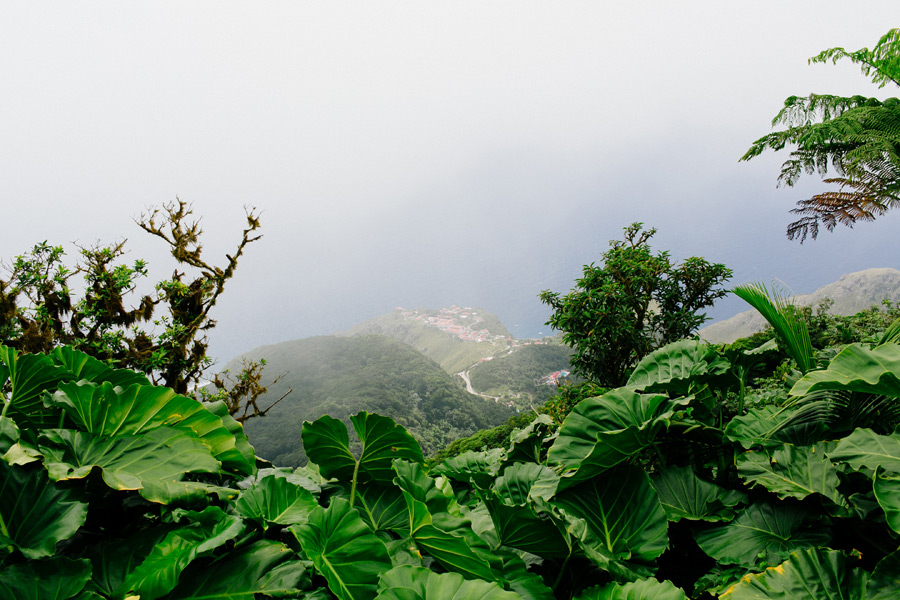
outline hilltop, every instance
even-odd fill
[[[436,362],[447,372],[453,374],[461,372],[482,359],[496,355],[510,348],[514,342],[511,334],[495,315],[482,310],[455,306],[436,309],[419,308],[414,310],[398,308],[392,312],[363,322],[346,331],[336,334],[340,336],[355,336],[369,334],[377,334],[387,336],[409,345]]]
[[[800,306],[815,306],[827,299],[833,300],[833,304],[829,312],[836,315],[851,315],[887,300],[894,302],[900,301],[900,271],[890,268],[873,268],[844,275],[837,281],[822,287],[811,293],[792,297],[793,302]],[[766,322],[757,311],[748,310],[725,320],[714,323],[700,330],[699,334],[701,338],[712,343],[729,343],[764,329]]]

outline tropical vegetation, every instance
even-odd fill
[[[261,408],[256,400],[267,391],[260,376],[265,363],[259,360],[242,365],[238,371],[216,375],[210,387],[201,385],[214,361],[208,354],[208,334],[217,324],[210,314],[232,277],[247,246],[261,239],[259,215],[255,209],[248,209],[240,240],[220,267],[204,258],[201,223],[188,203],[179,199],[160,208],[151,208],[136,221],[141,230],[164,242],[176,263],[171,276],[156,283],[148,294],[138,295],[143,279],[149,275],[149,264],[142,259],[124,263],[125,241],[78,248],[79,260],[67,265],[65,248],[44,241],[34,245],[31,252],[17,256],[0,279],[0,338],[8,347],[30,353],[47,352],[66,344],[117,368],[129,368],[143,373],[154,383],[170,387],[180,394],[193,392],[207,400],[221,400],[239,422],[264,414],[278,399]]]
[[[721,287],[733,274],[725,265],[709,262],[699,257],[691,257],[679,264],[672,261],[667,251],[653,253],[649,243],[657,229],[644,230],[642,223],[634,223],[625,228],[624,240],[613,240],[602,257],[603,265],[584,265],[583,275],[565,297],[546,289],[540,295],[540,300],[554,311],[546,324],[562,332],[562,341],[573,349],[571,364],[576,374],[596,384],[615,387],[624,384],[630,371],[639,360],[657,348],[690,335],[708,318],[699,311],[728,293]]]
[[[831,169],[837,176],[824,179],[837,187],[799,202],[793,211],[801,217],[787,226],[788,239],[816,238],[822,224],[829,232],[839,224],[851,227],[859,221],[870,221],[898,206],[900,190],[900,101],[896,98],[879,99],[857,95],[849,97],[825,94],[811,94],[807,96],[789,96],[772,122],[773,126],[784,125],[785,129],[771,133],[756,140],[741,160],[750,160],[768,150],[778,151],[791,146],[790,158],[783,163],[778,180],[781,185],[793,186],[804,173],[826,175]],[[865,47],[852,52],[840,47],[828,49],[809,59],[810,64],[836,62],[845,58],[860,66],[862,73],[880,88],[889,84],[900,85],[900,28],[887,32],[871,50]]]
[[[310,464],[299,469],[275,468],[256,456],[241,428],[221,403],[208,405],[153,385],[140,373],[114,369],[72,348],[57,348],[49,354],[22,354],[7,347],[0,350],[3,408],[0,418],[0,543],[0,592],[14,598],[312,598],[680,599],[827,598],[877,600],[897,597],[900,585],[900,323],[869,339],[826,354],[813,351],[802,315],[755,285],[737,291],[768,316],[776,339],[750,350],[711,346],[691,338],[673,342],[643,357],[624,385],[578,402],[558,428],[546,413],[511,434],[505,447],[464,453],[430,465],[415,438],[389,418],[361,411],[346,422],[326,415],[302,425],[302,438]],[[776,343],[791,359],[779,367],[788,386],[770,402],[749,401],[746,375]]]

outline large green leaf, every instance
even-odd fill
[[[312,512],[306,523],[291,526],[291,530],[299,540],[304,554],[312,560],[320,574],[325,578],[332,593],[342,600],[361,600],[375,597],[378,575],[393,568],[384,543],[370,531],[357,512],[347,501],[338,498],[333,500],[327,509],[319,507]]]
[[[362,518],[373,532],[384,531],[394,531],[408,536],[409,521],[406,502],[402,493],[396,486],[372,483],[360,486],[357,490],[357,502],[355,506],[359,511]]]
[[[255,468],[257,459],[253,448],[250,444],[246,434],[241,423],[235,420],[230,414],[227,406],[224,401],[217,401],[213,402],[204,402],[203,405],[208,411],[220,418],[224,427],[234,438],[235,449],[240,453],[246,463],[253,466],[255,473]]]
[[[762,573],[748,575],[720,596],[720,600],[866,600],[866,576],[864,571],[854,567],[842,553],[814,548],[795,551],[788,560],[776,567],[768,569]]]
[[[102,440],[87,433],[68,430],[47,431],[40,439],[39,447],[45,456],[44,464],[51,478],[58,481],[84,478],[95,468],[101,468],[103,480],[114,490],[139,490],[141,495],[148,500],[165,504],[181,499],[201,496],[206,493],[206,486],[181,481],[185,474],[192,472],[219,472],[219,463],[210,454],[208,448],[191,433],[166,427],[159,427],[140,435]]]
[[[0,459],[11,465],[24,465],[42,459],[41,453],[33,446],[33,435],[28,436],[32,441],[21,440],[21,430],[11,418],[0,416]],[[33,434],[34,429],[28,428],[27,432]]]
[[[492,568],[499,566],[499,561],[484,541],[473,531],[469,520],[449,510],[455,504],[437,488],[433,479],[424,474],[421,465],[396,459],[394,466],[397,476],[394,482],[400,487],[407,504],[410,538],[420,552],[431,557],[447,570],[458,572],[468,579],[478,579],[493,580],[497,578]]]
[[[484,499],[500,542],[504,545],[545,557],[566,556],[569,552],[567,541],[549,512],[547,503],[556,492],[559,476],[549,468],[532,462],[511,464],[495,482],[492,490],[485,495]]]
[[[63,367],[69,371],[75,380],[85,380],[95,383],[108,382],[115,386],[126,387],[133,384],[152,385],[144,374],[127,369],[114,369],[101,361],[69,346],[62,346],[54,349],[48,355],[56,364]]]
[[[669,521],[677,522],[682,519],[710,521],[729,521],[734,517],[736,505],[746,501],[746,494],[733,490],[729,490],[700,479],[690,467],[672,467],[662,470],[653,476],[652,484],[658,495]]]
[[[243,491],[234,505],[235,511],[244,518],[256,521],[264,528],[268,528],[268,524],[289,525],[305,522],[312,510],[318,507],[317,501],[309,491],[285,478],[270,476],[260,480],[248,489]]]
[[[226,470],[234,470],[246,476],[255,472],[255,460],[246,458],[236,446],[236,436],[225,427],[222,418],[212,413],[201,403],[194,399],[178,395],[169,388],[135,384],[123,389],[114,387],[109,382],[96,385],[86,382],[60,384],[59,391],[53,395],[53,400],[64,409],[79,427],[92,434],[102,438],[139,435],[161,426],[166,426],[193,432],[209,449]]]
[[[181,514],[187,524],[169,533],[153,547],[148,555],[134,571],[128,576],[123,587],[140,595],[141,600],[155,600],[174,589],[187,565],[198,557],[211,552],[238,536],[243,531],[244,526],[240,518],[225,514],[222,509],[210,506],[201,512],[185,511]]]
[[[91,566],[88,560],[74,560],[63,557],[53,557],[48,559],[13,565],[0,569],[0,597],[11,600],[66,600],[72,598],[82,590],[90,578]]]
[[[900,344],[886,344],[872,348],[857,343],[849,345],[832,359],[827,369],[808,372],[791,388],[790,395],[802,396],[818,390],[844,390],[896,397],[900,397]]]
[[[509,548],[499,547],[494,551],[503,561],[500,571],[503,581],[503,588],[521,596],[523,600],[556,600],[553,591],[547,585],[539,574],[528,570],[528,567],[519,552]]]
[[[0,360],[5,366],[9,378],[10,392],[8,397],[0,396],[4,404],[2,415],[7,415],[9,410],[30,420],[41,420],[41,413],[46,412],[42,403],[42,392],[55,390],[59,383],[73,378],[66,368],[57,365],[47,356],[40,354],[30,354],[20,355],[13,349],[0,345]]]
[[[721,563],[755,567],[761,558],[767,565],[774,565],[782,561],[787,555],[796,550],[826,544],[829,540],[829,534],[825,531],[806,526],[807,511],[802,508],[785,504],[754,504],[747,508],[732,523],[696,533],[695,537],[702,550]]]
[[[506,454],[506,462],[530,462],[541,463],[544,450],[552,441],[550,434],[554,428],[552,419],[546,414],[538,414],[531,423],[524,428],[511,434],[509,448]]]
[[[123,539],[115,539],[107,537],[98,543],[90,546],[84,556],[91,560],[92,568],[91,580],[86,589],[98,593],[103,597],[118,600],[128,596],[127,580],[131,574],[149,554],[152,549],[171,531],[177,528],[177,525],[167,523],[144,529],[136,534]]]
[[[785,443],[806,444],[811,444],[820,440],[825,429],[825,425],[819,421],[812,422],[796,425],[785,425],[791,419],[795,412],[796,408],[787,408],[783,409],[772,405],[768,405],[751,409],[744,415],[738,415],[729,422],[724,431],[727,438],[742,445],[746,449],[758,446],[767,447],[779,447]]]
[[[827,453],[830,459],[847,463],[855,470],[866,468],[874,471],[877,467],[881,467],[887,471],[900,474],[900,434],[880,435],[868,428],[857,428],[851,435],[839,441],[835,449]]]
[[[374,481],[387,483],[394,479],[392,461],[397,458],[423,463],[424,459],[418,442],[402,427],[389,418],[363,411],[351,417],[351,421],[360,441],[361,451],[358,459],[351,449],[347,430],[343,422],[326,415],[313,422],[304,422],[302,429],[302,440],[309,459],[319,467],[323,477],[334,478],[351,484],[351,507],[354,503],[355,489],[358,482]]]
[[[685,339],[668,344],[645,356],[634,369],[626,386],[649,392],[666,391],[673,394],[688,395],[693,385],[697,385],[701,379],[726,372],[730,362],[716,354],[714,348],[701,340]]]
[[[258,594],[268,597],[295,597],[298,591],[309,587],[309,570],[305,561],[292,560],[296,555],[280,542],[260,540],[223,556],[210,564],[193,564],[184,572],[179,585],[163,600],[254,600]]]
[[[482,452],[469,451],[446,460],[430,469],[431,473],[435,475],[442,475],[451,479],[471,484],[486,490],[492,484],[500,469],[504,453],[503,449],[497,448]]]
[[[890,528],[900,534],[900,475],[884,473],[881,468],[877,468],[873,484],[875,497],[885,514],[886,521]]]
[[[583,400],[568,415],[559,431],[559,436],[549,450],[548,463],[558,465],[564,470],[559,490],[589,479],[606,470],[628,459],[652,444],[657,434],[666,426],[678,407],[690,401],[684,398],[673,401],[661,394],[639,394],[627,388],[618,388],[599,397]]]
[[[44,470],[36,466],[11,466],[0,460],[0,536],[5,538],[28,558],[37,558],[55,554],[57,542],[70,538],[85,523],[89,505],[78,501],[72,491],[59,488],[55,483],[49,480]]]
[[[461,575],[454,573],[439,574],[423,567],[409,566],[399,566],[381,575],[377,600],[520,600],[521,596],[509,591],[505,591],[497,583],[475,580],[465,580]]]
[[[588,589],[576,598],[576,600],[689,600],[684,591],[667,580],[662,582],[652,579],[645,579],[620,585],[614,582],[601,586]]]
[[[736,462],[739,474],[749,484],[761,486],[776,494],[782,499],[790,497],[803,499],[812,494],[819,494],[838,505],[845,505],[846,501],[837,488],[839,484],[838,471],[825,454],[834,447],[834,443],[821,443],[811,446],[795,446],[788,443],[780,448],[743,453],[737,457]]]
[[[560,477],[553,470],[545,466],[534,463],[514,463],[506,468],[494,483],[493,488],[506,503],[512,505],[523,505],[529,502],[545,502],[550,500],[556,493]]]
[[[897,550],[880,561],[876,566],[868,582],[866,590],[866,600],[896,600],[900,594],[900,550]]]
[[[587,529],[581,533],[582,544],[591,559],[603,569],[618,571],[621,567],[626,571],[641,572],[668,547],[667,529],[668,525],[664,511],[646,473],[640,468],[630,465],[621,465],[587,482],[558,494],[553,503],[564,510],[565,514],[583,520]]]

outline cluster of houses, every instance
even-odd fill
[[[448,334],[463,340],[478,342],[488,342],[499,336],[492,335],[486,328],[478,329],[474,328],[484,320],[472,308],[453,305],[449,307],[439,309],[436,314],[422,313],[397,307],[397,311],[406,319],[418,320],[428,326],[435,327]]]

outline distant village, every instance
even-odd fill
[[[478,328],[479,324],[485,321],[472,307],[461,307],[453,305],[433,311],[424,311],[410,310],[399,307],[395,308],[404,319],[419,321],[427,326],[436,328],[450,335],[466,341],[483,342],[494,342],[502,340],[506,341],[510,347],[547,344],[549,342],[540,340],[518,341],[511,337],[492,333],[487,328]]]

